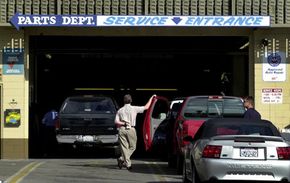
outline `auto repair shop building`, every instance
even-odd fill
[[[224,44],[219,38],[226,40],[226,44],[232,45],[236,37],[240,42],[240,50],[246,50],[246,54],[237,54],[226,53],[213,63],[209,61],[208,67],[215,63],[222,69],[223,59],[230,55],[234,63],[231,68],[232,78],[235,83],[232,87],[232,95],[241,96],[250,94],[254,96],[257,110],[261,113],[262,117],[271,121],[281,129],[290,124],[290,90],[289,67],[290,11],[290,0],[0,0],[0,7],[0,129],[0,140],[1,159],[25,159],[30,157],[29,146],[29,141],[36,137],[29,134],[31,125],[36,126],[34,119],[35,110],[32,105],[43,102],[42,107],[47,100],[40,101],[39,96],[51,95],[52,90],[62,91],[67,88],[56,89],[60,84],[55,88],[46,89],[43,84],[51,81],[51,77],[65,85],[70,82],[70,78],[75,76],[82,77],[83,83],[89,80],[83,76],[87,73],[76,70],[79,64],[73,66],[67,63],[67,59],[78,57],[83,61],[87,59],[96,60],[102,60],[102,67],[107,68],[114,67],[115,62],[110,66],[108,57],[125,60],[124,64],[133,64],[135,68],[139,68],[141,73],[146,72],[141,68],[154,63],[128,60],[128,56],[136,58],[157,57],[153,50],[148,55],[144,54],[124,53],[112,54],[109,48],[115,49],[114,45],[126,42],[122,37],[133,39],[132,45],[138,44],[138,40],[155,37],[165,37],[170,40],[175,36],[175,40],[187,38],[191,43],[181,47],[185,49],[196,41],[207,48],[206,41],[216,39],[209,44],[208,50],[213,49],[210,45],[215,45],[216,50]],[[180,18],[188,16],[217,17],[224,19],[228,17],[244,17],[249,16],[253,18],[261,16],[269,20],[269,26],[246,26],[242,23],[236,26],[207,25],[203,26],[156,26],[154,21],[165,22],[162,16],[172,16],[175,24],[179,22]],[[116,25],[97,27],[94,22],[95,16],[80,20],[87,26],[75,26],[81,22],[75,19],[75,25],[71,24],[74,20],[68,20],[71,26],[47,26],[65,15],[113,15],[104,23]],[[10,22],[11,18],[17,15],[57,15],[54,19],[47,19],[47,23],[32,19],[26,20],[24,16],[18,30]],[[153,19],[147,19],[151,26],[132,26],[137,15],[146,18],[152,16]],[[95,49],[87,54],[88,48],[98,45],[106,45],[105,37],[111,37],[112,44],[103,47],[102,51]],[[63,61],[62,65],[48,67],[40,62],[48,62],[56,57]],[[158,60],[169,60],[175,56],[166,54],[166,49],[171,50],[164,45],[165,49],[158,54]],[[132,16],[125,26],[121,26],[124,22],[124,18],[117,19],[121,15]],[[194,65],[201,61],[189,60],[181,64]],[[93,87],[111,87],[99,82]],[[138,81],[131,81],[127,86],[131,84],[137,87]],[[172,64],[169,70],[173,71],[176,65]],[[183,55],[183,50],[179,50],[177,55]],[[160,67],[166,67],[164,63],[160,61]],[[210,69],[204,69],[204,73],[209,73]],[[84,46],[70,46],[77,43]],[[172,41],[172,46],[180,43]],[[205,56],[192,56],[201,59]],[[69,55],[80,52],[77,56]],[[158,83],[151,87],[159,87]],[[233,46],[227,46],[225,51]],[[86,50],[86,54],[79,51]],[[100,54],[93,54],[98,50]],[[190,50],[186,54],[192,55]],[[90,69],[88,65],[83,69]],[[114,41],[114,37],[120,41]],[[74,68],[74,72],[68,72]],[[53,73],[46,77],[49,72]],[[168,81],[164,79],[161,83]],[[243,38],[247,38],[245,43]],[[114,81],[106,80],[110,83]],[[51,67],[56,71],[50,70]],[[170,82],[166,87],[170,86]]]

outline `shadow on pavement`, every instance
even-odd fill
[[[132,167],[132,169],[131,170],[127,170],[124,166],[121,170],[117,165],[117,159],[114,164],[103,163],[97,162],[93,163],[77,164],[66,164],[66,166],[73,166],[86,167],[99,168],[103,168],[115,171],[117,170],[124,171],[128,171],[134,173],[150,174],[165,175],[178,175],[175,169],[168,168],[167,164],[166,164],[163,162],[158,162],[150,160],[143,159],[141,160],[133,160]]]

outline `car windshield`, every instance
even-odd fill
[[[183,110],[183,115],[186,119],[195,118],[201,118],[220,117],[242,117],[245,111],[242,101],[239,99],[232,98],[226,99],[214,100],[210,100],[207,98],[191,98],[193,99],[189,99],[185,106]]]
[[[204,138],[208,138],[219,135],[254,135],[271,136],[275,136],[273,131],[270,126],[261,124],[249,124],[251,123],[243,124],[239,123],[235,124],[231,123],[233,124],[225,123],[227,124],[221,123],[217,123],[219,124],[212,124],[211,126],[207,126],[207,128],[205,128],[203,132],[203,136]]]
[[[75,113],[73,114],[92,113],[107,113],[109,114],[116,113],[116,109],[111,99],[107,98],[71,98],[65,102],[61,110],[61,113],[65,113],[70,114]]]

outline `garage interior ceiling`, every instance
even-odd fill
[[[220,94],[221,89],[220,84],[221,74],[225,72],[229,74],[230,80],[233,80],[234,57],[239,57],[245,61],[244,66],[248,64],[248,48],[241,49],[239,48],[249,41],[247,37],[82,37],[60,36],[36,36],[30,38],[30,49],[33,55],[34,60],[30,68],[34,68],[34,71],[30,78],[31,82],[35,89],[34,93],[39,100],[46,100],[45,91],[49,90],[50,85],[47,83],[53,83],[56,89],[51,92],[58,96],[60,101],[68,95],[76,93],[89,93],[96,92],[100,93],[117,92],[123,93],[127,91],[134,92],[149,94],[154,93],[171,96],[201,94]],[[242,71],[241,78],[245,77],[247,70]]]
[[[36,48],[38,52],[45,51],[57,52],[73,54],[74,53],[90,53],[92,52],[97,55],[98,53],[103,54],[108,51],[118,53],[119,56],[129,56],[123,52],[130,52],[134,51],[135,55],[139,53],[138,50],[143,52],[145,51],[152,54],[156,53],[158,55],[163,52],[167,54],[178,52],[186,53],[187,52],[197,54],[207,52],[208,55],[212,53],[216,54],[220,53],[222,54],[234,52],[237,52],[241,46],[248,42],[248,38],[246,37],[233,36],[229,37],[179,37],[181,36],[175,37],[172,36],[168,37],[96,37],[54,36],[33,36],[31,39],[34,45],[31,45]]]

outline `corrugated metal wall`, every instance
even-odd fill
[[[69,14],[73,15],[80,14],[112,15],[207,15],[211,16],[228,15],[271,15],[271,24],[290,24],[290,0],[0,0],[0,23],[7,23],[11,17],[17,12],[27,14]]]

